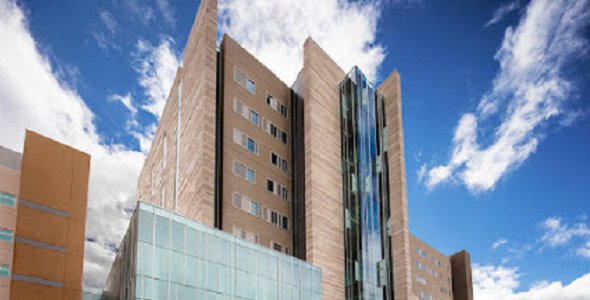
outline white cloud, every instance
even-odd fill
[[[494,249],[496,249],[508,243],[508,240],[504,238],[502,238],[498,240],[492,245],[493,250]]]
[[[521,276],[517,268],[512,268],[501,266],[486,265],[485,266],[473,265],[473,272],[474,299],[481,300],[553,300],[557,299],[562,300],[585,300],[590,299],[590,273],[582,276],[567,285],[560,282],[553,282],[541,281],[533,284],[528,291],[518,292],[514,291],[521,285],[519,279]]]
[[[158,46],[154,46],[150,43],[144,40],[139,40],[136,46],[136,50],[134,54],[134,68],[139,76],[139,84],[145,89],[145,93],[148,98],[148,103],[142,106],[143,109],[153,114],[159,119],[163,112],[166,101],[175,78],[178,68],[181,64],[181,58],[176,53],[173,47],[174,41],[168,37],[162,39]]]
[[[419,182],[420,181],[424,178],[424,177],[426,174],[427,169],[427,165],[426,164],[422,164],[418,172],[417,173]]]
[[[107,29],[112,33],[116,32],[118,28],[118,23],[115,18],[113,14],[108,11],[101,11],[99,15],[101,20]]]
[[[541,223],[541,227],[545,232],[541,239],[542,242],[553,248],[560,246],[570,245],[574,239],[577,239],[583,241],[584,245],[580,246],[573,245],[576,249],[575,254],[584,257],[590,257],[590,229],[586,223],[578,223],[571,226],[563,222],[561,218],[555,217],[550,217]]]
[[[492,18],[483,26],[486,28],[492,25],[496,24],[500,22],[511,12],[516,10],[520,8],[520,1],[516,0],[518,1],[513,1],[505,4],[501,6],[497,9],[494,12]]]
[[[173,7],[170,4],[168,0],[156,0],[156,4],[165,22],[169,24],[174,25],[175,24],[174,11]]]
[[[118,246],[128,225],[128,216],[124,210],[132,207],[136,197],[135,192],[136,179],[145,158],[143,153],[131,150],[121,145],[106,145],[97,132],[93,121],[94,115],[77,92],[62,81],[57,75],[48,58],[39,52],[38,46],[29,31],[26,16],[13,0],[0,0],[0,40],[11,47],[0,47],[0,117],[0,139],[3,145],[18,151],[22,151],[25,129],[27,128],[88,153],[92,155],[88,209],[87,236],[91,239],[86,244],[85,271],[85,285],[98,287],[102,285],[109,269],[113,254],[109,249],[111,245]]]
[[[342,0],[326,0],[276,1],[256,0],[252,1],[230,0],[219,0],[219,30],[221,34],[227,33],[274,72],[282,80],[289,85],[293,83],[302,67],[303,55],[303,43],[309,35],[347,72],[356,64],[373,81],[377,79],[379,66],[385,58],[385,48],[376,42],[377,24],[380,17],[380,1],[375,2]]]
[[[478,106],[477,112],[465,114],[461,119],[455,131],[452,154],[448,164],[433,167],[430,171],[426,186],[431,189],[437,185],[452,179],[458,179],[470,190],[475,193],[493,189],[498,181],[509,172],[519,167],[538,147],[543,127],[547,126],[548,121],[564,114],[564,103],[571,98],[574,88],[573,84],[565,77],[571,63],[588,52],[588,42],[583,36],[583,30],[590,22],[589,0],[570,1],[566,0],[533,0],[529,4],[518,26],[507,28],[502,45],[495,57],[500,64],[500,68],[494,80],[492,89],[483,96]],[[477,141],[479,136],[492,143],[486,144]],[[502,122],[495,127],[492,123],[499,118]],[[492,135],[483,133],[491,132],[488,127],[494,128]],[[490,117],[499,114],[498,118]]]

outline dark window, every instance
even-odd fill
[[[274,190],[274,182],[269,179],[267,181],[267,189],[269,192],[273,192]]]

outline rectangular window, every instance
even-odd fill
[[[16,196],[9,194],[4,193],[0,193],[0,203],[10,206],[13,206],[13,208],[16,204]]]
[[[278,243],[271,241],[271,249],[282,253],[289,254],[289,252],[288,248]]]
[[[250,113],[250,121],[257,126],[259,126],[259,117],[258,113],[254,112],[256,111],[251,110]]]
[[[9,278],[10,271],[10,267],[6,265],[0,265],[0,277]]]
[[[13,242],[13,232],[9,230],[5,229],[0,229],[0,240],[8,242]]]
[[[276,139],[280,140],[282,142],[286,145],[288,145],[288,134],[283,130],[276,126],[271,122],[263,118],[262,123],[262,129]]]
[[[288,172],[288,164],[287,160],[279,156],[273,152],[271,152],[271,163],[278,168],[285,172]]]
[[[233,233],[233,235],[246,240],[254,243],[258,243],[259,241],[259,236],[255,234],[244,230],[240,228],[234,226],[233,229],[232,235]]]
[[[280,228],[288,231],[289,229],[289,224],[288,217],[284,216],[281,214],[268,208],[268,207],[264,206],[263,209],[263,213],[262,218],[266,221]]]
[[[269,178],[267,180],[267,191],[272,193],[276,196],[278,196],[287,201],[288,201],[288,189],[280,184]]]
[[[255,95],[256,91],[255,81],[254,83],[252,80],[248,79],[247,87],[248,91],[254,95]]]
[[[163,170],[166,166],[166,157],[167,155],[166,150],[167,138],[166,134],[164,134],[163,143],[163,155],[162,162]]]
[[[282,103],[282,102],[277,100],[271,95],[267,93],[267,105],[268,105],[275,111],[280,114],[285,118],[288,118],[288,111],[287,106]]]
[[[234,191],[233,198],[233,203],[234,207],[249,213],[254,216],[257,217],[259,216],[258,203],[251,200],[235,192]]]
[[[236,67],[234,67],[234,79],[238,84],[247,89],[251,92],[249,93],[255,94],[255,84],[252,80],[247,77],[248,76]]]
[[[243,133],[239,130],[235,128],[234,129],[234,134],[233,138],[234,142],[240,145],[244,148],[257,155],[258,155],[259,143],[254,140],[247,135]]]
[[[255,170],[251,169],[242,163],[234,160],[234,166],[233,170],[235,175],[248,181],[252,183],[255,183]]]
[[[244,118],[248,120],[256,126],[258,127],[259,125],[259,116],[257,112],[256,112],[251,108],[246,105],[240,100],[236,98],[234,98],[234,111],[238,114]]]

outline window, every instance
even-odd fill
[[[258,203],[251,200],[242,195],[238,194],[239,193],[234,192],[233,197],[233,203],[234,207],[249,213],[254,216],[257,217],[259,216],[259,208]]]
[[[165,185],[163,185],[161,189],[161,201],[160,205],[163,209],[165,206],[164,207],[165,203]]]
[[[258,243],[259,241],[259,236],[255,234],[244,230],[240,228],[234,226],[233,229],[233,235],[246,240],[254,243]]]
[[[279,156],[273,152],[271,152],[271,163],[278,168],[285,172],[288,172],[288,164],[287,160]]]
[[[258,127],[259,125],[259,116],[257,112],[256,112],[251,108],[246,105],[240,100],[236,98],[234,98],[234,111],[240,115],[244,118],[248,120],[256,126]]]
[[[277,100],[271,95],[267,93],[267,104],[274,110],[285,118],[288,118],[288,111],[287,106],[282,103],[282,102]]]
[[[271,241],[271,249],[282,253],[289,254],[289,249],[286,247],[278,243]]]
[[[249,168],[245,165],[242,163],[238,161],[234,161],[234,168],[233,170],[235,175],[248,181],[251,183],[255,183],[255,171]]]
[[[272,210],[265,206],[263,208],[263,213],[262,218],[266,221],[280,228],[288,231],[289,229],[289,222],[287,217],[277,212]]]
[[[0,193],[0,203],[14,207],[16,203],[16,196],[4,193]]]
[[[13,240],[13,232],[9,230],[5,229],[0,229],[0,240],[8,242],[12,242]]]
[[[249,90],[254,96],[256,92],[256,87],[254,82],[252,80],[248,79],[247,86],[248,92]]]
[[[262,129],[269,134],[282,142],[286,145],[288,145],[288,134],[284,131],[276,126],[271,122],[263,118],[262,123]]]
[[[10,273],[10,267],[6,265],[0,265],[0,277],[8,278]]]
[[[166,160],[167,152],[166,150],[167,138],[166,134],[164,134],[163,143],[163,155],[162,162],[163,170],[166,166]]]
[[[275,181],[269,178],[267,180],[267,191],[272,193],[277,196],[278,196],[287,201],[288,201],[288,189],[284,186],[275,182]]]
[[[255,94],[255,83],[250,79],[246,76],[246,74],[241,71],[236,67],[234,69],[234,79],[238,84],[247,89],[251,92],[249,93]]]
[[[243,133],[239,130],[235,128],[234,129],[234,142],[240,145],[254,154],[258,155],[259,145],[258,143],[247,135]]]

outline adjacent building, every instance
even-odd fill
[[[103,296],[113,299],[226,299],[228,295],[234,299],[375,299],[382,300],[429,299],[472,299],[469,255],[463,252],[448,258],[409,234],[408,227],[404,140],[402,118],[400,76],[395,70],[380,86],[374,86],[357,67],[346,73],[310,38],[303,44],[303,67],[295,83],[288,85],[226,34],[217,45],[217,0],[202,0],[183,54],[183,66],[179,68],[151,147],[138,180],[137,192],[140,203],[114,265]],[[209,263],[201,263],[187,267],[190,255],[186,249],[170,249],[172,254],[163,254],[169,247],[192,243],[207,247],[210,241],[201,239],[204,235],[221,237],[233,245],[226,255],[225,268],[240,270],[232,261],[239,253],[237,244],[254,250],[258,255],[242,257],[249,261],[241,271],[256,274],[241,281],[238,271],[229,271],[230,277],[222,277],[220,265],[208,269]],[[263,248],[275,250],[292,266],[299,264],[321,269],[321,291],[312,288],[308,294],[280,281],[262,279],[260,255],[272,255]],[[170,230],[171,240],[161,249],[149,244],[151,256],[142,260],[140,230],[142,207],[151,207],[165,218],[184,224],[184,242],[174,243],[179,234]],[[199,273],[207,279],[199,285],[188,284],[188,269]],[[229,286],[207,286],[209,278],[230,282]],[[201,238],[186,236],[188,230],[200,231]],[[242,284],[249,292],[232,294]],[[286,268],[293,277],[293,270],[279,264],[277,273]],[[460,274],[461,284],[456,284],[455,274]],[[165,272],[154,278],[156,269]],[[260,290],[277,289],[270,294]],[[221,262],[204,259],[213,265]],[[186,273],[172,275],[178,269]]]
[[[81,298],[86,217],[90,156],[27,130],[23,155],[0,147],[0,299],[20,300],[24,299],[78,300]]]

